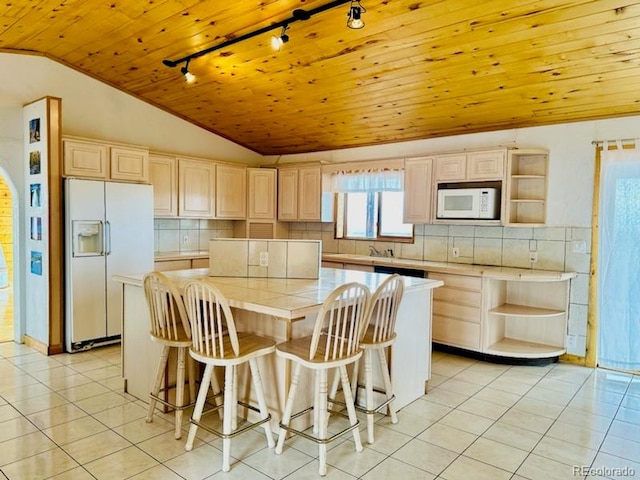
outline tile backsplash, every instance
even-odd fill
[[[154,221],[154,252],[181,252],[208,251],[209,247],[209,240],[219,238],[232,238],[234,234],[232,221],[224,220],[189,219],[162,219],[156,218]]]
[[[392,249],[395,257],[418,260],[473,264],[577,272],[577,277],[571,281],[568,332],[568,352],[580,356],[585,356],[589,275],[591,244],[591,228],[573,227],[517,227],[438,225],[416,225],[414,243],[357,241],[353,240],[338,240],[334,238],[334,223],[291,223],[290,228],[290,239],[319,239],[323,241],[323,253],[369,254],[369,244],[381,251]],[[530,262],[531,252],[536,252],[537,263]],[[460,254],[453,257],[454,246]]]

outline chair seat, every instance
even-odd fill
[[[327,337],[324,333],[320,338],[318,344],[317,353],[313,358],[309,359],[309,353],[312,336],[303,337],[286,342],[281,343],[276,346],[276,354],[281,357],[296,361],[308,368],[315,369],[326,369],[348,364],[356,361],[362,356],[362,351],[358,351],[352,355],[344,357],[334,361],[330,360],[328,361],[324,359],[324,353],[327,341]]]
[[[173,347],[188,347],[191,345],[192,341],[190,337],[181,326],[178,326],[177,329],[178,339],[170,339],[162,336],[156,335],[150,332],[150,336],[153,341],[166,345]]]
[[[360,342],[360,347],[364,349],[373,348],[378,348],[385,347],[392,344],[396,338],[396,334],[394,331],[386,340],[382,341],[374,342],[374,331],[375,327],[371,324],[366,331],[363,337]]]
[[[234,353],[231,342],[230,337],[226,335],[223,338],[222,347],[223,351],[216,356],[203,354],[190,348],[190,355],[195,359],[201,362],[216,365],[235,365],[243,363],[252,358],[270,353],[275,350],[276,342],[268,338],[248,333],[240,332],[237,335],[239,343],[239,351],[237,357]]]

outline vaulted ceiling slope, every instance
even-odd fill
[[[356,31],[345,27],[348,3],[289,26],[290,41],[277,53],[270,48],[270,32],[191,61],[189,68],[197,77],[196,84],[186,84],[178,68],[164,67],[163,59],[175,59],[290,17],[295,8],[311,9],[326,4],[329,0],[241,0],[111,0],[6,0],[0,8],[0,50],[38,52],[90,75],[217,134],[263,154],[285,154],[379,144],[456,134],[640,114],[640,2],[601,0],[485,0],[363,0],[365,28]]]

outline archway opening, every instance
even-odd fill
[[[14,301],[14,245],[15,241],[14,234],[14,203],[15,199],[10,186],[2,171],[0,171],[0,342],[14,341],[14,320],[15,316]]]

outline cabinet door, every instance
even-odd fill
[[[255,219],[275,220],[276,212],[276,170],[264,168],[248,168],[248,219]]]
[[[64,160],[63,171],[65,176],[106,179],[108,165],[107,160],[108,146],[102,144],[89,142],[70,140],[64,140]]]
[[[404,214],[403,221],[406,223],[430,223],[432,218],[432,189],[433,157],[409,159],[405,160],[404,183]]]
[[[440,155],[436,157],[436,166],[435,177],[436,181],[462,180],[466,180],[466,170],[467,154],[463,153],[463,154]]]
[[[321,221],[321,201],[322,199],[321,170],[319,166],[317,167],[305,167],[299,169],[298,186],[298,220],[309,221]]]
[[[184,159],[178,159],[178,166],[179,188],[178,215],[182,217],[207,218],[214,218],[215,214],[215,164],[203,161]]]
[[[246,167],[242,166],[222,165],[216,165],[216,217],[224,219],[246,219]]]
[[[178,195],[177,164],[175,157],[166,156],[151,154],[149,157],[149,164],[150,182],[153,186],[154,196],[154,216],[163,217],[176,217],[178,213]]]
[[[278,220],[298,220],[298,169],[284,169],[278,171]]]
[[[147,183],[149,182],[149,155],[147,150],[134,148],[114,146],[110,148],[110,178],[114,180]]]
[[[502,180],[504,175],[505,151],[497,151],[477,152],[468,154],[467,169],[467,178],[470,180]]]

